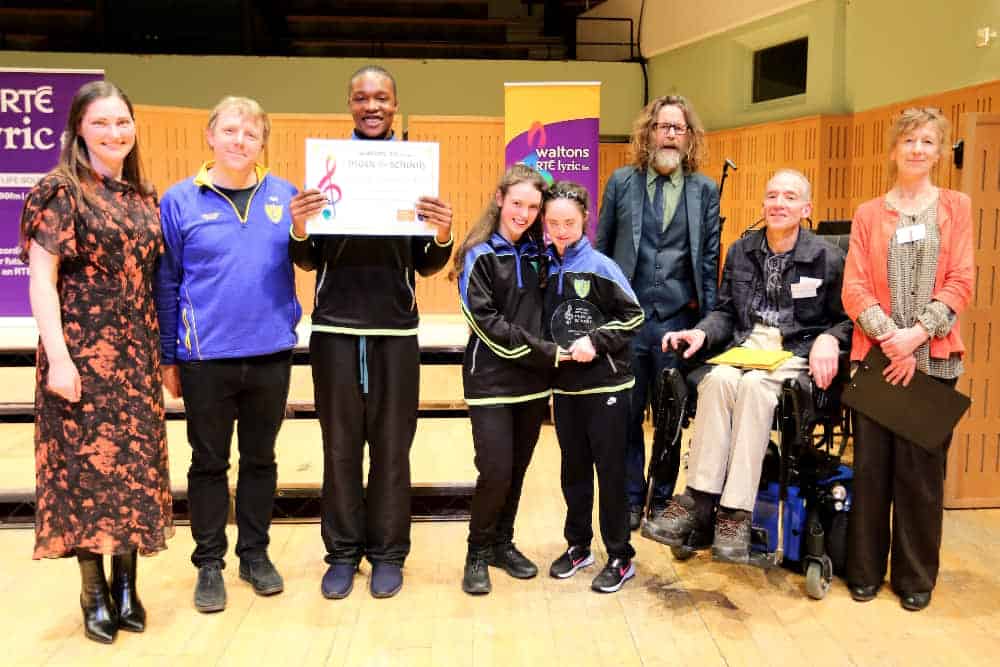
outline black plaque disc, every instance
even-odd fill
[[[550,325],[554,341],[564,349],[568,349],[574,341],[589,334],[606,322],[605,317],[593,303],[580,299],[570,299],[559,304],[552,316]]]

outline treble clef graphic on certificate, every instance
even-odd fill
[[[329,208],[323,210],[322,215],[325,220],[331,220],[336,218],[336,205],[342,198],[342,192],[339,186],[333,182],[333,177],[336,171],[336,159],[331,155],[327,155],[325,163],[325,173],[319,182],[317,187],[326,198],[329,205]]]

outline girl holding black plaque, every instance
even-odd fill
[[[548,189],[543,208],[543,220],[552,244],[547,251],[550,261],[543,320],[546,334],[571,355],[576,364],[565,364],[556,369],[553,386],[556,429],[562,454],[561,485],[567,508],[564,534],[569,548],[551,564],[550,575],[563,580],[595,562],[589,546],[592,539],[593,471],[596,466],[600,496],[599,520],[609,562],[593,580],[592,590],[607,593],[616,592],[635,573],[625,490],[625,447],[630,391],[635,382],[630,365],[630,342],[643,323],[643,312],[624,274],[615,262],[592,248],[585,234],[589,198],[585,188],[573,182],[557,182]]]
[[[491,589],[487,565],[499,567],[515,578],[524,579],[535,577],[538,568],[513,545],[513,529],[523,481],[548,407],[550,372],[561,360],[557,345],[542,338],[542,291],[539,278],[545,275],[539,214],[546,183],[538,172],[520,163],[506,171],[480,220],[473,226],[455,257],[452,277],[458,279],[462,310],[471,329],[463,365],[464,396],[470,410],[478,478],[472,502],[467,557],[461,588],[469,594],[487,594]]]

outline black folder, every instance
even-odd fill
[[[932,451],[939,449],[949,437],[955,426],[971,404],[970,398],[944,383],[917,370],[907,386],[889,384],[883,377],[883,372],[890,362],[880,348],[874,346],[860,364],[857,371],[845,387],[841,397],[842,402],[894,433],[925,449]]]

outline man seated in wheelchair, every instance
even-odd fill
[[[646,532],[656,540],[677,547],[706,548],[711,545],[714,560],[742,563],[749,562],[752,513],[775,411],[783,382],[808,370],[816,386],[826,390],[837,373],[839,351],[849,345],[853,325],[840,302],[845,254],[801,226],[811,213],[811,187],[804,174],[782,168],[767,183],[763,203],[764,228],[746,234],[729,248],[716,307],[691,329],[667,333],[662,342],[663,350],[682,350],[686,359],[703,349],[721,350],[736,346],[764,350],[785,350],[793,354],[773,371],[750,370],[724,365],[714,366],[698,384],[698,400],[687,470],[687,489],[673,498],[664,511],[647,523]]]

